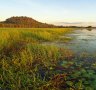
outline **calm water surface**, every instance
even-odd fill
[[[79,29],[81,30],[77,30],[70,34],[66,35],[66,37],[70,37],[73,38],[72,41],[67,42],[69,43],[61,43],[57,41],[58,42],[52,42],[44,43],[44,45],[55,45],[59,47],[62,47],[70,49],[77,53],[84,52],[91,53],[95,53],[96,51],[96,29],[90,29],[92,30],[84,29]]]

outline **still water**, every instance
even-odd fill
[[[55,45],[59,47],[62,47],[70,49],[77,53],[85,52],[90,53],[95,53],[96,51],[96,29],[79,29],[77,30],[76,30],[70,34],[67,34],[66,37],[68,37],[72,38],[72,40],[66,43],[61,43],[57,41],[58,42],[52,42],[44,43],[46,46],[46,44],[49,45]]]

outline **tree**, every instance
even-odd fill
[[[92,28],[92,26],[88,26],[87,28]]]

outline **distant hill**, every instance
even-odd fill
[[[22,16],[20,17],[16,17],[18,16],[9,18],[2,22],[0,22],[0,27],[4,27],[15,28],[49,28],[56,27],[56,26],[49,24],[39,22],[31,18]]]

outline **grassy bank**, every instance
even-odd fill
[[[49,46],[41,45],[42,42],[51,42],[55,41],[60,40],[60,36],[65,35],[72,32],[75,29],[69,28],[60,28],[62,29],[55,28],[49,29],[51,28],[42,29],[44,28],[38,29],[39,28],[31,29],[7,29],[3,28],[5,29],[0,29],[0,88],[7,90],[64,90],[62,89],[69,90],[80,90],[84,89],[87,90],[96,89],[95,84],[95,77],[96,79],[95,70],[96,66],[94,62],[94,61],[90,64],[85,61],[88,59],[94,59],[92,58],[96,56],[91,56],[85,53],[82,53],[79,57],[74,55],[73,51],[64,48],[60,48],[55,46]],[[85,63],[90,66],[86,66],[84,65]],[[91,70],[89,69],[90,67],[91,69]],[[92,82],[90,81],[93,80]]]
[[[18,42],[33,43],[38,43],[46,41],[54,41],[60,38],[58,37],[61,35],[63,35],[67,33],[72,32],[73,29],[69,28],[71,29],[65,29],[67,28],[63,29],[59,29],[58,31],[58,28],[54,28],[52,29],[48,28],[44,29],[43,28],[37,29],[39,28],[35,29],[37,28],[31,29],[13,29],[15,28],[11,29],[10,28],[8,29],[2,28],[4,29],[0,29],[0,48],[4,48],[2,47],[7,46],[13,43]]]

